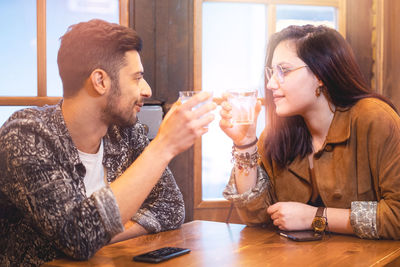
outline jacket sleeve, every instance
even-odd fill
[[[368,106],[368,115],[359,118],[357,134],[362,134],[361,138],[367,138],[361,143],[366,143],[370,170],[373,176],[373,185],[377,198],[377,204],[367,202],[363,204],[352,203],[352,213],[354,213],[355,208],[364,207],[364,214],[370,214],[373,218],[375,215],[377,220],[369,219],[370,229],[374,228],[374,224],[376,221],[377,237],[387,239],[400,239],[400,221],[397,219],[400,218],[400,119],[397,113],[384,103],[380,101],[373,106]],[[359,224],[358,230],[364,224]],[[353,227],[357,234],[357,228]],[[366,220],[363,220],[365,225]]]
[[[173,175],[169,168],[167,167],[160,178],[147,197],[137,212],[131,219],[139,224],[143,227],[150,233],[154,233],[168,230],[175,229],[181,226],[185,218],[185,211],[183,197],[181,192],[177,185]],[[134,160],[140,155],[150,142],[146,134],[143,124],[139,122],[135,124],[133,130],[130,134],[131,146],[134,152]]]
[[[350,222],[355,234],[360,238],[371,239],[378,239],[379,237],[377,230],[377,226],[376,224],[377,218],[376,214],[377,210],[377,201],[353,201],[351,204]]]
[[[239,215],[243,222],[249,226],[255,226],[270,223],[270,218],[266,211],[269,206],[273,203],[273,198],[271,192],[271,184],[268,176],[264,169],[261,164],[261,166],[257,166],[257,181],[255,186],[247,191],[241,194],[237,192],[235,180],[235,169],[232,170],[230,180],[223,193],[224,197],[228,200],[233,201]]]
[[[115,198],[111,190],[107,187],[100,190],[88,199],[78,185],[79,181],[72,173],[75,166],[67,163],[63,164],[59,159],[61,153],[52,140],[52,134],[39,129],[36,122],[30,125],[29,121],[20,121],[16,124],[11,124],[7,127],[3,127],[0,132],[0,189],[7,198],[31,223],[35,230],[67,255],[76,259],[88,259],[99,249],[108,243],[112,236],[124,230]]]
[[[377,149],[378,153],[372,155],[373,163],[375,163],[377,176],[375,176],[377,180],[378,203],[376,212],[378,233],[380,238],[400,239],[400,221],[397,219],[400,218],[400,124],[398,116],[395,121],[388,122],[389,124],[382,127],[375,137],[376,141],[381,142],[381,147]],[[386,132],[387,135],[385,139],[381,134]]]
[[[185,220],[185,213],[183,197],[176,183],[172,173],[169,168],[167,168],[158,182],[152,190],[136,214],[131,218],[145,228],[148,232],[153,233],[179,228]]]

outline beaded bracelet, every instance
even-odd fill
[[[258,161],[260,157],[258,153],[258,149],[256,146],[256,150],[252,153],[246,152],[238,152],[236,149],[235,144],[232,148],[232,158],[231,162],[235,164],[240,171],[244,170],[246,175],[249,174],[250,170],[251,169],[257,166]]]

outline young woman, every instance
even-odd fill
[[[265,73],[266,89],[266,126],[257,143],[255,128],[256,122],[249,126],[233,126],[230,121],[232,109],[226,101],[222,105],[220,127],[234,142],[232,154],[235,163],[230,181],[224,192],[226,199],[233,201],[243,221],[250,226],[272,222],[282,230],[306,230],[313,229],[317,232],[329,231],[356,235],[362,238],[375,238],[400,239],[400,153],[400,119],[393,105],[382,96],[371,93],[360,71],[350,47],[338,32],[326,26],[291,26],[272,36],[268,47]],[[256,106],[257,116],[260,111],[261,103]]]

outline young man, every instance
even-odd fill
[[[0,266],[24,264],[38,265],[59,255],[65,255],[77,259],[88,259],[104,245],[143,234],[178,228],[184,222],[184,205],[182,196],[167,165],[173,157],[190,147],[198,137],[208,131],[206,127],[214,118],[208,112],[215,109],[215,104],[210,103],[192,111],[192,107],[209,98],[209,94],[203,93],[182,104],[177,101],[166,115],[154,140],[150,144],[140,123],[136,123],[137,115],[146,98],[151,96],[151,89],[143,77],[143,68],[139,54],[143,43],[134,30],[99,20],[94,20],[71,26],[61,40],[58,56],[59,71],[63,83],[64,97],[58,105],[24,109],[13,114],[0,130]]]

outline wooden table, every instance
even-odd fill
[[[205,221],[193,221],[183,225],[180,229],[161,233],[143,236],[107,246],[98,251],[92,259],[82,262],[63,259],[59,259],[48,263],[43,266],[172,266],[176,267],[183,266],[243,266],[247,267],[262,266],[383,266],[400,266],[400,242],[387,240],[363,240],[356,237],[341,235],[334,235],[321,241],[301,242],[292,241],[280,236],[271,229],[247,227],[240,224],[229,224]],[[191,249],[190,253],[167,261],[158,265],[142,263],[132,261],[133,256],[152,250],[160,248],[166,246],[177,246]]]

